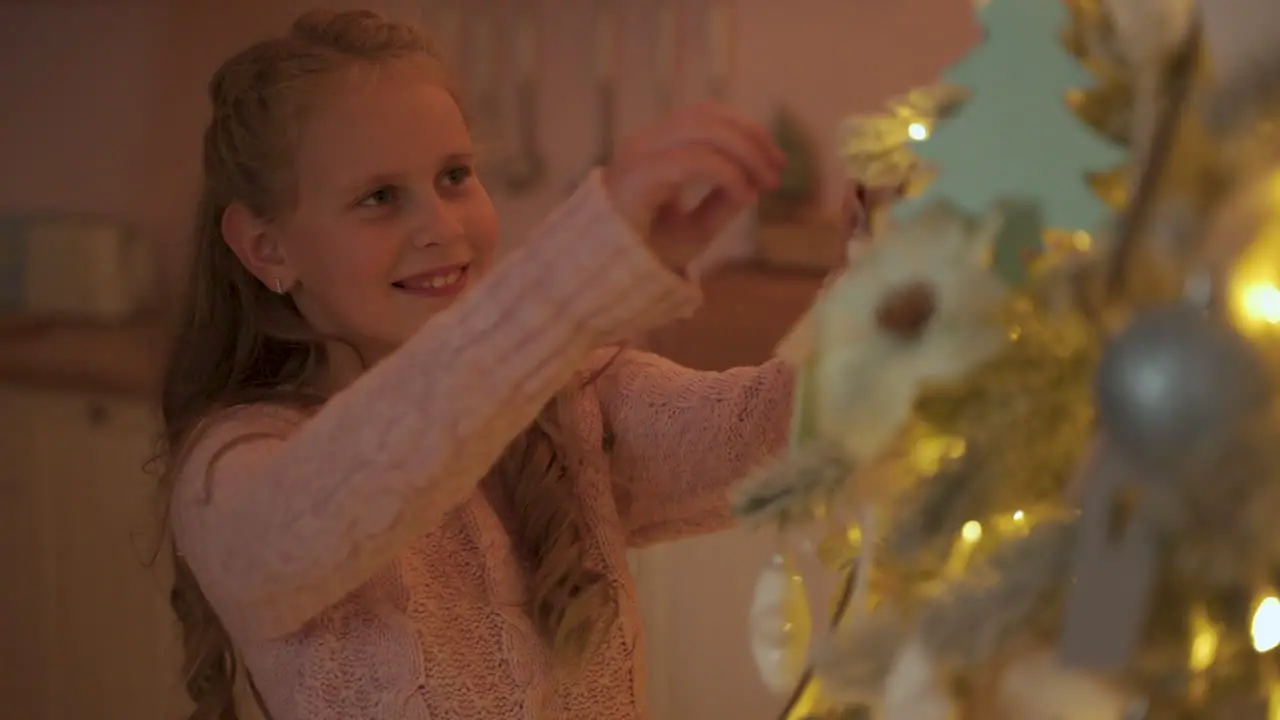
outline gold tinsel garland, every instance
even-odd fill
[[[1280,605],[1270,594],[1280,570],[1280,545],[1273,540],[1275,518],[1280,516],[1280,407],[1273,407],[1223,448],[1216,463],[1196,469],[1180,482],[1181,496],[1162,506],[1160,523],[1169,561],[1162,569],[1139,653],[1121,679],[1156,708],[1174,708],[1206,718],[1250,717],[1232,714],[1272,694],[1275,657],[1257,652],[1275,644]],[[940,665],[959,669],[983,667],[1024,647],[1053,645],[1060,635],[1064,582],[1070,576],[1077,521],[1072,512],[1060,506],[1047,515],[1029,513],[1024,528],[1003,531],[959,573],[946,573],[939,584],[910,583],[906,597],[892,601],[912,609],[916,624]],[[849,640],[848,651],[869,650],[875,644],[856,637]],[[955,547],[974,542],[975,534],[962,532]],[[1171,716],[1149,713],[1151,719]]]
[[[1093,430],[1092,377],[1101,343],[1097,330],[1075,313],[1047,313],[1025,296],[1011,302],[1006,324],[1012,340],[1004,352],[957,385],[926,389],[917,402],[916,422],[909,439],[918,458],[915,469],[920,474],[890,512],[892,519],[881,556],[882,571],[889,576],[918,577],[923,573],[939,576],[961,547],[980,554],[995,542],[1060,503]],[[929,468],[940,447],[945,458],[935,469]]]
[[[1062,45],[1098,80],[1094,86],[1070,89],[1066,97],[1066,104],[1083,123],[1101,135],[1122,146],[1128,146],[1131,138],[1135,97],[1132,70],[1117,46],[1116,31],[1102,5],[1102,0],[1065,0],[1071,15],[1071,22],[1062,32]],[[1096,195],[1109,207],[1119,210],[1127,200],[1131,178],[1128,162],[1115,168],[1090,173],[1086,180]]]
[[[1144,703],[1140,717],[1156,720],[1187,717],[1221,719],[1280,717],[1280,674],[1274,649],[1280,642],[1280,602],[1273,594],[1280,579],[1280,543],[1275,542],[1274,523],[1280,512],[1280,409],[1273,404],[1242,426],[1216,455],[1168,479],[1174,486],[1144,499],[1161,539],[1161,564],[1137,655],[1114,679]],[[971,687],[974,674],[1005,663],[1029,646],[1052,647],[1060,637],[1064,596],[1079,520],[1056,511],[1050,520],[1032,517],[1023,537],[1005,531],[987,554],[977,549],[990,535],[974,531],[976,520],[951,537],[950,554],[968,543],[975,546],[964,573],[941,573],[942,583],[921,583],[909,577],[898,610],[906,607],[940,667],[952,674],[957,688]],[[1229,319],[1276,372],[1280,367],[1275,328],[1280,319],[1280,208],[1280,165],[1277,154],[1256,142],[1270,131],[1266,123],[1235,138],[1188,143],[1185,132],[1173,143],[1173,157],[1159,190],[1162,201],[1152,206],[1155,217],[1169,213],[1180,198],[1198,215],[1224,218],[1231,230],[1212,232],[1209,219],[1194,226],[1209,242],[1233,248],[1220,265],[1201,265],[1221,281]],[[847,653],[876,648],[881,631],[868,630],[861,642],[848,645]],[[1192,256],[1180,247],[1153,248],[1186,263]],[[1269,168],[1262,177],[1250,177],[1259,165]],[[1211,178],[1236,177],[1213,188]],[[1036,402],[1053,400],[1051,394],[1036,394]],[[1230,205],[1221,201],[1227,195],[1242,199]],[[905,552],[911,566],[917,557]]]
[[[912,615],[923,608],[951,582],[1012,539],[1024,536],[1034,525],[1064,515],[1063,499],[1078,460],[1090,438],[1092,418],[1090,383],[1101,339],[1085,319],[1072,313],[1053,313],[1024,294],[1009,301],[1004,322],[1011,339],[1005,351],[960,382],[924,388],[919,397],[914,418],[905,432],[893,463],[876,471],[875,482],[889,489],[892,502],[884,511],[889,531],[872,539],[880,548],[869,576],[869,603]],[[819,555],[829,567],[847,569],[862,549],[863,536],[857,528],[833,532],[819,544]],[[877,647],[868,647],[862,634],[857,648],[824,654],[823,676],[839,678],[850,673],[838,665],[847,660],[864,669],[868,664],[882,671],[890,656],[875,660]],[[878,650],[891,651],[892,632]]]

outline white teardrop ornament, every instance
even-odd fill
[[[775,554],[768,561],[756,582],[750,613],[750,637],[753,656],[764,685],[777,694],[791,692],[807,664],[811,641],[812,623],[807,593],[803,579],[791,559],[781,554]]]

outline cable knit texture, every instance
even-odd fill
[[[645,717],[640,611],[626,556],[628,548],[720,529],[730,524],[727,490],[747,469],[784,443],[791,390],[790,373],[778,363],[717,373],[696,372],[644,353],[594,350],[691,312],[699,297],[695,288],[663,267],[619,217],[594,176],[526,243],[512,253],[453,307],[430,321],[400,349],[308,418],[281,408],[253,406],[216,418],[197,442],[178,482],[173,513],[176,543],[232,635],[275,720],[625,720]],[[568,436],[582,443],[570,475],[585,506],[588,560],[619,588],[622,617],[599,657],[577,678],[559,677],[526,614],[528,579],[503,522],[510,509],[488,472],[506,445],[558,391],[571,401]]]

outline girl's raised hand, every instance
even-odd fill
[[[765,128],[736,111],[717,103],[703,103],[668,115],[624,141],[610,166],[603,170],[603,182],[619,211],[645,239],[667,245],[676,244],[699,250],[708,245],[736,216],[756,203],[761,193],[776,188],[786,159]],[[689,197],[700,198],[690,206]]]

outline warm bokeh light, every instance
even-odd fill
[[[1264,194],[1268,209],[1253,238],[1241,252],[1230,272],[1227,283],[1227,305],[1233,322],[1242,333],[1249,336],[1270,335],[1280,331],[1280,173],[1269,180]]]
[[[1251,626],[1251,634],[1254,649],[1260,653],[1266,653],[1280,646],[1280,600],[1274,596],[1266,596],[1259,604],[1254,614]]]

